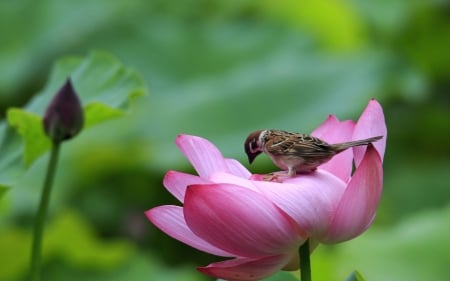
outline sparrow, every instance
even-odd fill
[[[287,170],[287,176],[292,177],[299,173],[307,173],[315,171],[318,166],[325,163],[337,154],[351,147],[357,146],[368,145],[373,142],[380,140],[383,136],[378,136],[360,140],[334,144],[330,144],[316,137],[311,136],[307,134],[296,133],[279,130],[258,130],[249,134],[244,144],[245,149],[250,165],[258,155],[262,153],[267,154],[275,165],[284,170]]]

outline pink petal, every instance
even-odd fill
[[[354,131],[355,123],[351,120],[345,120],[347,121],[338,122],[333,125],[334,126],[329,126],[327,130],[323,132],[323,133],[320,138],[321,139],[331,144],[349,141],[352,139],[353,129]]]
[[[355,127],[352,139],[355,140],[363,139],[378,136],[383,136],[382,139],[374,143],[375,148],[378,152],[382,160],[384,155],[385,151],[387,136],[387,130],[383,110],[380,104],[374,99],[369,101],[369,102],[363,113],[361,115]],[[366,147],[357,147],[353,148],[355,156],[356,167],[358,166],[362,159],[364,155]]]
[[[314,173],[298,175],[297,177],[286,179],[281,183],[258,181],[253,182],[259,189],[259,191],[278,206],[291,217],[295,220],[295,221],[309,236],[320,237],[324,235],[328,229],[331,217],[341,198],[345,190],[345,183],[336,177],[325,171],[319,170]]]
[[[200,177],[207,178],[215,172],[229,172],[228,166],[219,150],[210,142],[207,140],[196,136],[184,135],[179,135],[176,140],[176,144],[198,173]]]
[[[345,183],[333,175],[325,171],[319,170],[313,174],[303,174],[293,178],[283,178],[283,183],[252,180],[248,180],[225,173],[217,173],[212,176],[211,180],[217,183],[225,183],[237,185],[261,193],[274,203],[295,220],[299,227],[310,236],[323,236],[328,229],[330,221],[329,219],[336,208],[344,192],[346,187]]]
[[[219,256],[230,257],[234,255],[212,245],[200,238],[191,231],[186,224],[183,214],[182,208],[178,206],[171,206],[167,205],[153,208],[145,212],[148,219],[161,230],[173,238],[178,240],[199,250]]]
[[[314,130],[311,134],[312,136],[317,137],[322,139],[328,132],[328,131],[332,129],[340,123],[340,122],[335,116],[330,114],[326,120]]]
[[[184,198],[186,189],[188,185],[199,184],[207,184],[212,182],[206,179],[193,175],[175,171],[168,171],[165,176],[163,180],[163,184],[172,195],[177,198],[180,202],[184,202]]]
[[[269,276],[280,270],[290,259],[290,255],[277,255],[275,256],[271,256],[253,259],[245,258],[234,259],[221,262],[213,263],[205,267],[198,268],[199,271],[212,277],[232,281],[256,281]]]
[[[238,161],[234,159],[225,159],[225,161],[229,170],[231,174],[244,178],[248,179],[251,175],[251,173]]]
[[[209,185],[195,185],[188,188],[185,199],[184,213],[187,224],[192,231],[213,245],[236,255],[246,257],[258,257],[283,253],[297,247],[304,241],[292,219],[261,194],[239,186],[228,184],[213,184]]]
[[[348,149],[342,152],[335,156],[329,161],[318,168],[323,169],[333,174],[347,183],[351,175],[353,163],[353,153],[352,149]],[[346,142],[351,140],[355,124],[352,120],[348,120],[339,123],[332,127],[324,134],[322,139],[326,141],[331,144]]]
[[[338,206],[332,219],[330,228],[326,237],[322,242],[331,243],[335,243],[344,241],[356,237],[367,229],[374,218],[379,201],[381,196],[382,188],[383,171],[380,157],[372,145],[369,145],[365,155],[359,166],[356,170]]]
[[[250,189],[254,191],[259,192],[259,190],[254,183],[255,181],[251,180],[231,174],[227,173],[216,173],[212,175],[210,179],[215,183],[223,183],[236,185]]]

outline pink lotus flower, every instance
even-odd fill
[[[311,134],[332,143],[362,139],[379,135],[385,136],[382,140],[369,146],[350,149],[336,156],[313,173],[299,175],[293,178],[285,178],[282,183],[255,180],[249,171],[236,160],[224,158],[217,148],[207,140],[196,136],[182,135],[177,136],[176,144],[198,172],[198,176],[170,170],[164,178],[164,187],[182,203],[183,207],[166,205],[153,208],[145,212],[150,221],[170,236],[195,248],[215,255],[234,258],[197,268],[202,272],[211,276],[228,280],[259,280],[272,274],[281,269],[296,269],[298,265],[298,248],[309,238],[314,248],[319,243],[337,243],[351,239],[363,233],[371,224],[374,218],[382,190],[382,158],[384,154],[387,131],[381,106],[376,100],[371,100],[356,124],[352,121],[340,121],[332,115]],[[352,176],[353,160],[356,168]]]

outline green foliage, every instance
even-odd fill
[[[23,152],[23,164],[18,161],[11,161],[21,154],[22,148],[18,145],[20,141],[11,130],[7,130],[4,124],[0,126],[3,130],[3,141],[0,145],[1,159],[0,167],[9,167],[1,171],[0,179],[5,177],[9,181],[1,181],[0,185],[4,188],[12,185],[11,181],[18,175],[17,171],[26,169],[37,159],[50,149],[50,141],[44,133],[42,126],[41,116],[49,102],[63,82],[67,77],[71,77],[78,93],[84,105],[85,115],[85,129],[89,128],[104,121],[124,115],[126,107],[132,98],[144,95],[145,91],[144,83],[136,72],[123,66],[118,60],[111,55],[103,52],[92,52],[86,57],[70,57],[62,59],[56,63],[46,87],[42,92],[35,96],[33,100],[23,110],[14,108],[8,110],[7,118],[10,126],[16,129],[18,134],[23,138],[24,145]],[[9,171],[14,170],[14,174]]]
[[[79,213],[71,210],[61,212],[53,218],[47,228],[44,243],[44,259],[46,263],[44,274],[45,279],[56,280],[78,280],[82,278],[86,280],[136,280],[143,276],[152,280],[178,280],[185,281],[200,280],[199,273],[186,268],[175,269],[168,274],[168,270],[151,257],[142,254],[128,241],[124,239],[103,239],[95,231],[92,225],[88,224]],[[23,273],[27,271],[29,263],[29,246],[31,239],[30,233],[26,229],[15,227],[4,229],[0,234],[0,247],[2,251],[0,262],[3,266],[0,269],[0,280],[19,280]],[[61,261],[63,265],[64,270],[61,270]]]
[[[0,248],[3,252],[0,256],[0,261],[2,265],[0,268],[0,280],[18,280],[17,278],[22,275],[28,270],[29,262],[29,257],[31,242],[31,237],[30,232],[20,228],[14,227],[10,227],[8,228],[3,228],[0,234]]]
[[[120,117],[124,115],[124,111],[122,110],[112,108],[102,103],[98,102],[92,102],[85,107],[86,121],[86,125],[85,125],[87,128],[104,121],[108,120],[112,118]]]
[[[97,235],[93,233],[93,229],[76,213],[72,211],[61,212],[61,213],[53,219],[46,231],[46,235],[44,241],[44,259],[48,261],[52,259],[61,259],[70,265],[82,269],[110,270],[117,266],[125,261],[133,251],[133,247],[127,241],[121,240],[104,241],[99,239]],[[0,270],[0,280],[11,280],[16,278],[28,269],[31,235],[29,232],[22,228],[12,227],[3,230],[0,234],[0,247],[3,253],[0,257],[0,261],[3,265]]]
[[[352,272],[350,276],[345,280],[347,281],[365,281],[365,280],[362,276],[358,271],[353,271],[355,272]]]
[[[331,247],[321,246],[312,254],[313,276],[319,280],[327,280],[331,278],[343,280],[346,275],[355,268],[364,273],[365,280],[414,280],[418,279],[443,280],[448,274],[448,262],[450,255],[448,248],[448,238],[450,234],[450,226],[448,222],[450,218],[450,206],[432,211],[424,212],[411,217],[394,227],[387,229],[371,229],[365,234],[351,241]],[[323,270],[323,263],[328,270]]]
[[[345,2],[332,2],[292,0],[285,0],[274,2],[269,0],[263,1],[262,9],[263,13],[275,18],[276,20],[285,22],[301,29],[308,29],[314,32],[323,45],[334,51],[343,51],[356,50],[362,47],[367,39],[363,29],[363,24],[357,14],[354,7],[349,3]]]
[[[450,219],[450,206],[445,208],[438,208],[433,211],[424,212],[411,217],[393,228],[386,231],[373,231],[373,235],[369,235],[362,237],[362,241],[356,241],[350,245],[344,253],[348,253],[350,261],[354,261],[356,267],[359,262],[361,269],[368,280],[377,280],[391,278],[394,280],[404,280],[421,279],[440,280],[449,273],[447,261],[450,259],[450,253],[448,250],[448,238],[450,235],[450,226],[448,222]],[[353,255],[363,242],[368,253],[380,253],[373,255],[367,259],[356,261],[357,258]],[[383,271],[376,271],[375,268],[384,268]],[[410,270],[415,268],[420,268],[420,270]],[[371,262],[370,268],[366,265]]]
[[[42,125],[42,117],[33,113],[18,109],[13,108],[8,111],[8,117],[9,125],[17,130],[18,134],[20,134],[24,140],[24,158],[25,166],[27,167],[33,163],[35,159],[36,159],[49,150],[51,144],[50,140],[44,133]]]
[[[0,198],[1,198],[3,194],[7,191],[7,188],[5,187],[0,185]]]
[[[298,271],[297,273],[281,271],[267,278],[263,279],[265,281],[298,281]],[[297,274],[297,278],[296,276]]]
[[[209,279],[192,270],[192,267],[168,267],[161,265],[156,257],[137,252],[125,263],[114,270],[106,272],[91,272],[93,271],[84,272],[73,268],[61,266],[61,264],[57,264],[49,267],[47,271],[47,275],[48,280],[63,280],[74,281],[78,280],[95,281],[111,281],[134,280],[140,280],[144,279],[148,280],[167,281],[177,280],[182,281],[205,281]]]
[[[88,225],[80,215],[72,211],[61,212],[47,229],[44,244],[44,256],[50,257],[54,256],[58,256],[70,266],[82,269],[93,269],[103,271],[112,270],[127,259],[131,254],[133,250],[132,245],[125,240],[109,241],[108,242],[100,240],[94,232],[91,226]]]

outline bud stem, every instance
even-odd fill
[[[42,191],[41,196],[40,202],[37,213],[34,227],[32,248],[31,259],[30,280],[35,281],[40,280],[41,257],[42,245],[42,239],[45,221],[49,203],[52,186],[57,164],[60,147],[61,142],[52,142],[52,146],[50,156],[47,172]]]
[[[309,239],[308,239],[300,246],[299,250],[300,264],[300,280],[303,281],[311,281],[311,271],[310,256]]]

